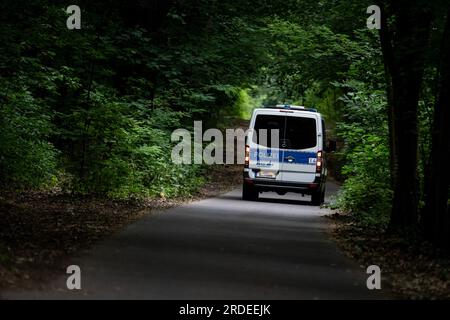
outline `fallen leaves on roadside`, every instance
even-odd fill
[[[450,258],[435,250],[417,234],[395,234],[389,233],[381,226],[362,225],[349,215],[335,213],[329,217],[333,221],[332,236],[346,253],[357,260],[365,266],[376,265],[381,267],[384,286],[390,291],[395,298],[408,299],[450,299]]]

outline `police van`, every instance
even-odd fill
[[[320,113],[313,109],[300,106],[284,105],[278,105],[273,107],[255,109],[251,119],[248,133],[246,137],[245,154],[245,161],[242,198],[246,200],[257,200],[261,192],[273,191],[283,195],[289,192],[311,195],[311,204],[320,205],[324,201],[327,172],[324,155],[325,151],[334,151],[334,146],[326,147],[326,134],[324,121]]]

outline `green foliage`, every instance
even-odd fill
[[[359,146],[350,151],[346,151],[345,157],[349,160],[343,168],[344,174],[348,177],[345,181],[339,193],[336,205],[343,210],[352,212],[359,216],[362,221],[373,223],[388,223],[392,193],[390,189],[389,178],[389,150],[385,141],[381,140],[378,136],[370,134],[363,134],[361,131],[358,140]]]
[[[235,103],[234,108],[238,113],[237,112],[238,117],[246,120],[250,120],[252,114],[252,110],[255,104],[254,100],[250,94],[249,95],[249,90],[245,90],[241,89],[239,92],[237,99]]]
[[[336,131],[339,138],[344,142],[344,146],[340,153],[345,163],[341,172],[347,177],[339,194],[336,205],[344,210],[353,212],[360,216],[361,220],[368,223],[384,223],[388,222],[392,192],[390,188],[390,174],[389,157],[388,134],[386,114],[386,100],[384,92],[371,89],[362,82],[352,80],[338,85],[348,92],[341,98],[344,103],[342,119],[337,125]]]
[[[286,101],[298,100],[310,89],[319,83],[329,87],[329,82],[343,79],[342,75],[349,67],[353,60],[361,54],[359,42],[351,40],[348,35],[336,33],[322,25],[313,25],[305,27],[293,22],[282,20],[275,20],[270,22],[267,29],[272,41],[270,49],[271,56],[274,61],[273,66],[267,69],[269,84],[279,91],[280,99]]]
[[[73,178],[71,189],[78,192],[98,192],[102,193],[116,188],[124,183],[127,177],[128,165],[123,156],[129,151],[128,136],[128,131],[131,126],[131,121],[124,114],[124,105],[115,101],[113,95],[96,90],[92,92],[83,94],[87,103],[71,109],[69,114],[60,115],[62,125],[58,132],[65,155],[64,167]]]
[[[192,126],[194,120],[205,120],[208,126],[215,126],[226,117],[248,116],[251,101],[247,91],[266,56],[261,50],[262,29],[255,27],[256,21],[234,11],[236,5],[218,4],[218,15],[212,20],[210,10],[197,10],[190,1],[151,8],[142,3],[131,3],[125,6],[118,1],[94,4],[82,1],[83,14],[82,31],[69,31],[65,26],[66,15],[61,4],[50,4],[37,0],[22,4],[7,0],[1,7],[0,15],[4,26],[0,32],[0,48],[1,89],[0,168],[0,183],[7,188],[35,188],[58,186],[69,192],[104,194],[121,198],[151,196],[173,197],[189,195],[196,191],[203,182],[201,166],[178,166],[171,164],[170,132],[176,128]],[[198,5],[209,8],[209,3],[200,1]],[[141,19],[141,12],[147,18]]]
[[[51,130],[50,117],[48,111],[34,99],[30,92],[25,88],[14,88],[2,81],[0,84],[1,89],[0,98],[1,103],[0,114],[0,184],[3,189],[25,189],[29,187],[51,187],[55,180],[56,158],[57,152],[53,146],[47,140]]]
[[[344,146],[340,154],[341,161],[346,164],[341,170],[347,178],[339,204],[345,209],[370,213],[386,211],[389,196],[387,132],[384,87],[384,72],[377,34],[364,28],[368,1],[351,0],[341,4],[331,0],[316,2],[303,0],[272,2],[263,0],[226,2],[202,0],[168,2],[154,8],[141,1],[124,4],[117,0],[95,3],[81,0],[83,11],[82,31],[69,31],[65,26],[64,4],[35,0],[26,2],[6,0],[0,5],[0,16],[3,27],[0,31],[0,138],[0,183],[11,188],[37,188],[57,185],[71,192],[108,194],[115,197],[168,196],[189,195],[202,184],[202,168],[197,166],[174,166],[171,162],[170,131],[181,127],[190,128],[195,120],[204,120],[204,127],[225,126],[237,117],[248,119],[252,108],[258,105],[290,102],[315,107],[326,116],[328,128],[337,129],[328,136],[336,136]],[[421,108],[422,164],[425,169],[428,149],[430,109],[433,93],[428,92]],[[434,77],[430,68],[428,77]]]
[[[61,117],[65,123],[64,130],[60,132],[64,140],[66,159],[64,167],[72,177],[68,189],[78,192],[87,193],[101,193],[120,198],[163,197],[186,196],[196,191],[203,181],[198,167],[192,166],[176,166],[172,164],[171,158],[170,128],[177,127],[182,116],[181,112],[174,112],[169,109],[154,109],[151,116],[145,115],[146,111],[142,104],[121,102],[112,93],[106,94],[97,91],[90,93],[89,107],[84,107],[79,110],[75,109],[72,113]],[[132,108],[136,108],[135,112],[128,112]]]
[[[160,119],[158,118],[145,121],[134,121],[134,125],[129,134],[130,138],[128,141],[131,152],[127,154],[126,160],[128,170],[125,182],[110,192],[112,196],[121,198],[130,196],[137,197],[164,197],[187,196],[195,193],[204,181],[201,165],[173,165],[171,158],[171,154],[172,144],[167,142],[170,141],[170,131],[159,129],[153,124]],[[166,117],[170,117],[171,112],[166,111]]]

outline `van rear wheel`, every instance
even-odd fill
[[[311,204],[315,206],[319,206],[324,202],[324,198],[325,192],[321,190],[320,190],[313,192],[311,196]]]
[[[255,187],[244,182],[243,186],[242,197],[243,200],[252,201],[257,201],[259,197],[259,194]]]

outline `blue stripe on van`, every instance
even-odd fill
[[[295,159],[294,163],[297,164],[315,165],[315,163],[310,163],[309,159],[312,158],[316,159],[318,155],[314,152],[310,152],[296,151],[285,150],[284,153],[283,159],[283,163],[288,163],[288,160],[285,158],[291,157]]]
[[[254,161],[267,161],[269,160],[286,163],[289,163],[286,158],[291,157],[295,159],[294,163],[297,164],[315,165],[315,163],[310,163],[309,159],[312,158],[316,159],[318,155],[314,152],[293,151],[287,150],[282,150],[278,151],[278,157],[276,157],[277,150],[273,154],[269,148],[264,150],[256,150],[250,152],[250,159]]]

